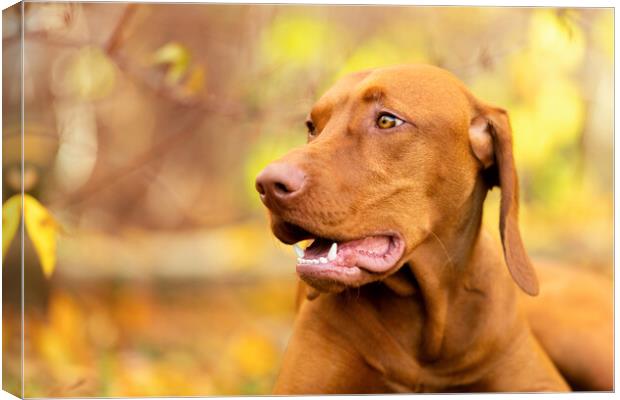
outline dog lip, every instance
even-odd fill
[[[272,230],[275,236],[282,242],[286,244],[294,244],[302,240],[309,239],[316,237],[310,232],[299,225],[288,221],[283,219],[274,217],[272,225]]]
[[[355,266],[351,267],[335,267],[330,265],[298,264],[296,269],[301,279],[305,281],[315,288],[319,288],[323,287],[336,285],[341,287],[354,286],[360,286],[366,276],[370,274],[369,272],[360,268]]]
[[[300,257],[296,264],[296,270],[300,277],[314,282],[321,281],[334,281],[346,286],[358,286],[366,280],[372,280],[390,273],[398,264],[404,254],[405,242],[402,235],[394,230],[380,230],[359,236],[331,234],[322,236],[322,232],[315,233],[314,229],[307,229],[304,225],[298,224],[294,221],[272,214],[272,229],[276,237],[285,244],[291,245],[306,239],[314,239],[313,244],[306,249],[306,258],[313,259],[314,263],[302,263]],[[355,250],[364,249],[360,242],[373,238],[382,238],[387,239],[387,246],[384,251],[377,254],[364,254]],[[336,260],[326,260],[329,262],[319,262],[323,258],[327,258],[329,250],[334,241],[338,243],[338,255]],[[317,246],[322,248],[317,251]]]
[[[374,256],[372,255],[365,258],[358,259],[358,263],[357,266],[367,271],[374,273],[383,273],[393,268],[401,258],[404,252],[404,241],[401,236],[394,233],[388,233],[390,234],[372,235],[375,236],[385,236],[389,238],[388,248],[384,254]],[[388,259],[386,264],[382,265],[380,261],[379,264],[373,263],[373,260],[385,261],[383,260],[387,258]]]
[[[334,260],[326,260],[326,253],[330,240],[322,238],[315,239],[315,243],[306,249],[305,259],[299,258],[296,267],[297,273],[303,278],[310,278],[315,281],[321,279],[334,280],[348,286],[358,286],[366,278],[374,276],[378,277],[391,271],[397,266],[404,252],[405,245],[401,234],[393,231],[369,234],[357,239],[338,242],[338,257]],[[375,253],[371,250],[365,250],[364,244],[374,245],[376,251],[377,246],[381,251]]]

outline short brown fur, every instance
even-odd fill
[[[613,386],[613,345],[612,286],[609,280],[582,270],[553,266],[538,266],[540,282],[524,249],[518,226],[518,181],[512,153],[512,134],[506,112],[478,101],[451,73],[432,66],[412,65],[367,71],[344,77],[317,102],[310,115],[317,132],[307,144],[277,161],[302,170],[306,183],[294,202],[271,208],[273,232],[285,243],[294,243],[305,235],[292,233],[286,224],[294,224],[315,235],[346,241],[387,230],[400,232],[407,244],[401,260],[386,274],[367,274],[352,282],[316,281],[301,284],[300,293],[299,312],[274,390],[276,394],[502,391],[565,391],[570,389],[611,390]],[[500,241],[481,227],[483,204],[487,191],[497,184],[501,189]],[[380,109],[387,109],[408,122],[398,129],[383,133],[373,125]]]

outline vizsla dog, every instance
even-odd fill
[[[477,100],[460,81],[447,71],[432,66],[412,65],[358,72],[342,79],[319,100],[308,117],[308,144],[266,167],[257,178],[256,187],[270,213],[274,235],[287,245],[314,238],[313,242],[305,251],[297,246],[297,272],[301,279],[298,316],[275,387],[275,393],[288,394],[417,392],[613,390],[612,282],[582,270],[551,266],[539,268],[540,284],[536,273],[524,249],[518,225],[518,183],[512,151],[512,134],[506,111]],[[501,189],[499,238],[480,227],[486,192],[495,186]]]

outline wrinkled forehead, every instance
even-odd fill
[[[436,67],[424,65],[390,67],[366,71],[345,76],[335,83],[320,99],[313,108],[312,114],[330,114],[337,108],[352,104],[377,100],[400,109],[406,108],[418,110],[423,113],[452,114],[461,112],[466,113],[470,110],[472,96],[464,85],[453,75],[447,71]]]

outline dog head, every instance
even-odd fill
[[[415,248],[432,234],[440,233],[444,228],[459,223],[471,207],[472,191],[482,178],[489,186],[500,185],[502,191],[500,227],[506,262],[515,281],[527,292],[533,294],[537,291],[537,281],[522,244],[517,223],[518,187],[512,152],[510,125],[503,111],[477,101],[456,77],[442,69],[424,65],[408,65],[359,72],[342,78],[315,104],[307,119],[308,143],[267,166],[257,177],[256,186],[262,200],[270,212],[273,233],[284,243],[292,244],[305,239],[315,239],[305,251],[298,248],[297,270],[302,279],[321,291],[336,291],[382,279],[398,270]]]

